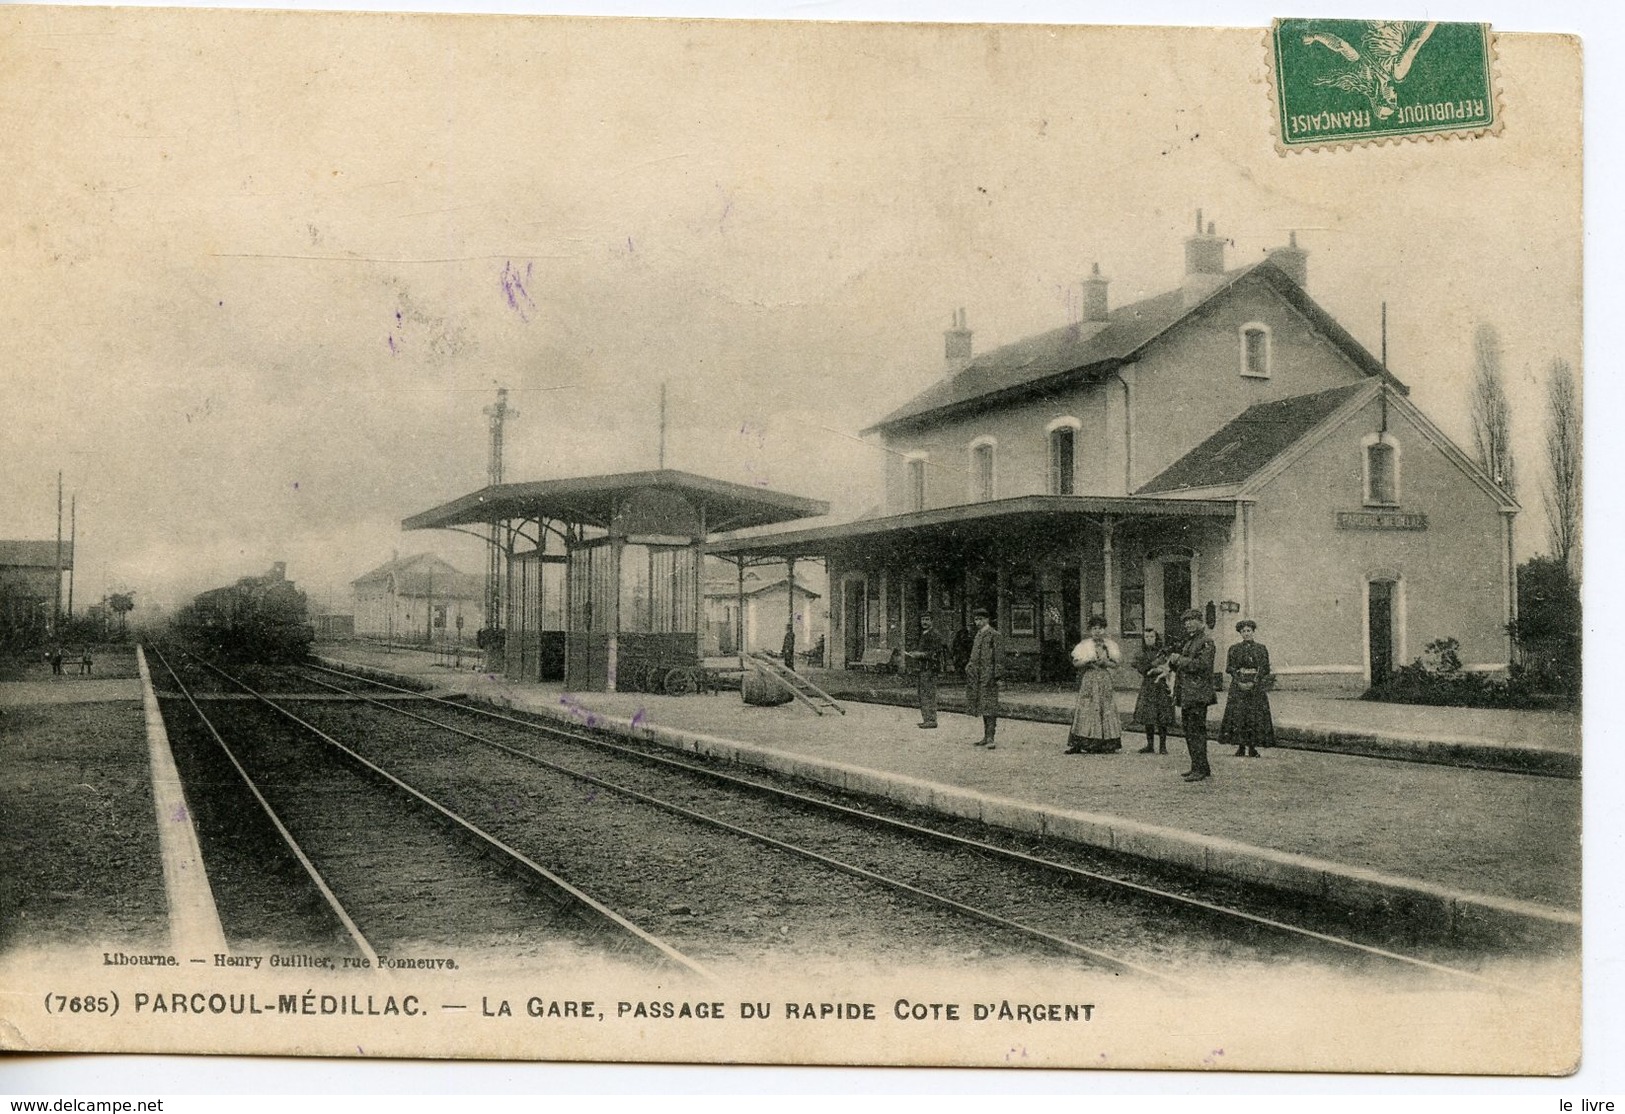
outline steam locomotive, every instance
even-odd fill
[[[308,620],[306,597],[285,574],[285,562],[276,562],[265,575],[239,579],[235,584],[203,592],[175,615],[173,631],[207,655],[239,661],[285,662],[303,659],[314,638],[314,629]]]

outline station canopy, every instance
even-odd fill
[[[405,530],[449,528],[515,520],[553,520],[609,529],[632,501],[648,498],[650,492],[676,495],[698,512],[704,535],[828,515],[828,503],[758,487],[719,480],[671,469],[638,472],[491,485],[403,520]]]
[[[998,539],[1018,547],[1029,539],[1039,543],[1070,525],[1112,517],[1120,521],[1141,518],[1233,517],[1237,503],[1233,499],[1061,496],[1018,496],[825,526],[730,539],[708,546],[709,553],[734,559],[784,559],[790,557],[826,557],[844,552],[913,546],[928,551],[945,551],[968,542]]]

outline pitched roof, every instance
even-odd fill
[[[750,597],[776,592],[782,595],[787,595],[786,577],[781,575],[770,581],[747,584],[743,595]],[[738,593],[737,580],[712,579],[705,582],[704,595],[709,598],[736,597]],[[807,584],[803,577],[798,574],[796,578],[796,589],[798,594],[814,598],[822,598],[821,593]]]
[[[1355,394],[1368,388],[1368,382],[1253,405],[1140,488],[1136,494],[1165,494],[1183,490],[1213,488],[1243,483],[1332,414]]]
[[[54,540],[0,540],[0,566],[54,568],[58,558],[58,543]],[[62,569],[73,568],[73,542],[63,541],[61,545]]]
[[[395,577],[395,593],[405,596],[434,596],[448,598],[479,598],[483,593],[483,580],[479,576],[462,572],[442,559],[426,552],[386,562],[351,582],[354,588],[386,582],[392,572]]]
[[[492,485],[403,520],[402,529],[411,530],[481,524],[510,518],[551,519],[606,527],[626,498],[649,488],[675,492],[705,509],[706,526],[712,532],[777,523],[829,514],[829,504],[760,487],[718,480],[674,469]]]
[[[1248,276],[1267,282],[1308,318],[1367,375],[1385,377],[1401,391],[1409,391],[1277,265],[1266,260],[1225,273],[1223,282],[1199,300],[1187,304],[1181,288],[1118,307],[1102,322],[1081,322],[1045,332],[977,355],[964,370],[937,382],[863,432],[873,432],[1013,400],[1058,386],[1072,377],[1101,378],[1133,359],[1151,342]]]

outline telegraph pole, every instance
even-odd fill
[[[57,637],[61,625],[62,615],[62,591],[61,576],[63,569],[63,535],[62,526],[63,492],[62,473],[58,472],[56,550],[54,597],[52,626],[53,637]]]
[[[74,614],[74,570],[76,561],[73,555],[76,548],[76,505],[77,497],[75,493],[71,500],[70,507],[70,529],[68,579],[68,594],[67,617],[71,621]]]
[[[489,421],[489,436],[488,485],[494,487],[503,483],[503,442],[505,421],[519,417],[518,412],[509,408],[507,401],[508,389],[499,387],[496,402],[483,410]],[[485,629],[494,631],[501,626],[501,590],[502,562],[501,525],[494,518],[489,527],[489,539],[485,592],[486,600]]]
[[[664,471],[666,464],[667,404],[667,381],[662,380],[660,389],[659,412],[659,444],[658,468]]]

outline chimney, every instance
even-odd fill
[[[1307,252],[1297,245],[1295,229],[1289,235],[1289,242],[1287,246],[1273,248],[1268,251],[1266,258],[1280,269],[1300,287],[1307,288]]]
[[[1108,288],[1109,280],[1102,277],[1098,262],[1093,264],[1091,274],[1082,281],[1082,321],[1087,322],[1105,322],[1109,315]]]
[[[969,365],[972,359],[972,332],[966,325],[966,310],[960,307],[953,315],[953,327],[944,332],[946,365],[950,374],[962,370]]]
[[[1215,234],[1215,225],[1209,221],[1204,232],[1200,209],[1196,213],[1196,233],[1185,241],[1186,271],[1184,284],[1185,302],[1189,306],[1203,299],[1222,282],[1225,268],[1224,257],[1225,242]]]

